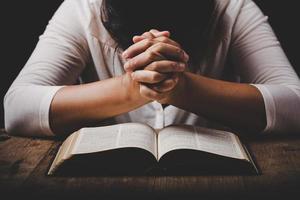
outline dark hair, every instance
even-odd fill
[[[214,0],[191,0],[187,1],[173,0],[109,0],[103,0],[101,10],[101,18],[104,25],[110,34],[122,49],[125,49],[132,44],[132,37],[135,35],[139,35],[153,28],[160,30],[167,30],[171,32],[171,38],[180,43],[187,51],[192,50],[198,45],[195,39],[201,39],[210,20],[213,10]]]

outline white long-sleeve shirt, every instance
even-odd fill
[[[8,91],[4,99],[5,113],[5,127],[8,133],[39,136],[48,135],[53,135],[49,125],[49,109],[55,93],[63,86],[74,84],[80,75],[82,83],[107,79],[124,73],[123,67],[124,63],[120,55],[122,51],[115,51],[116,44],[102,24],[100,16],[101,0],[66,0],[62,4],[49,23],[30,58]],[[197,73],[217,79],[224,77],[226,71],[231,67],[232,76],[236,82],[248,83],[257,87],[263,96],[266,110],[267,124],[264,132],[293,132],[300,131],[300,84],[299,79],[283,51],[265,16],[252,0],[215,0],[216,4],[210,28],[209,41],[213,41],[205,58],[196,66]],[[178,123],[208,126],[213,123],[206,120],[202,117],[171,106],[164,108],[158,102],[152,102],[135,110],[112,119],[111,123],[136,122],[147,123],[155,128],[161,128],[170,124]]]

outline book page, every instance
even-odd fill
[[[195,127],[187,125],[180,126],[170,126],[165,128],[159,132],[158,137],[158,160],[166,153],[173,150],[178,149],[186,149],[199,150],[219,155],[240,159],[246,159],[245,154],[241,151],[244,151],[237,141],[237,137],[232,133],[224,131],[204,128],[200,127]]]
[[[120,148],[131,147],[135,147],[144,149],[148,151],[157,157],[156,134],[152,128],[147,125],[138,123],[126,123],[122,124],[92,128],[84,128],[80,130],[78,138],[74,147],[71,154],[80,154],[97,152]]]
[[[60,147],[53,162],[52,163],[48,172],[48,176],[49,175],[53,174],[57,167],[61,164],[66,160],[70,158],[71,156],[71,154],[72,148],[75,143],[78,136],[78,132],[74,132],[76,133],[71,134],[63,143]]]

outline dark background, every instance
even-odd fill
[[[63,0],[28,0],[24,1],[6,1],[2,2],[0,15],[1,25],[0,34],[1,32],[1,57],[0,78],[1,82],[0,93],[0,127],[3,127],[3,98],[8,88],[31,54],[38,40],[38,36],[42,34],[49,20],[62,1]],[[298,19],[300,19],[300,15],[298,10],[297,1],[293,0],[284,1],[264,0],[254,0],[261,8],[265,14],[269,16],[269,20],[290,60],[298,74],[300,74],[300,65],[299,67],[300,58],[296,54],[298,53],[297,48],[299,44],[299,31],[297,31]]]

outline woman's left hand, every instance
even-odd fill
[[[140,82],[140,91],[141,95],[150,99],[158,101],[162,103],[167,103],[166,101],[172,92],[173,94],[175,89],[181,79],[182,73],[186,68],[189,57],[181,48],[179,44],[169,38],[169,33],[165,31],[161,32],[154,30],[149,31],[140,36],[136,36],[133,38],[134,44],[123,53],[124,58],[128,59],[124,66],[126,71],[132,71],[132,77],[135,81]]]

